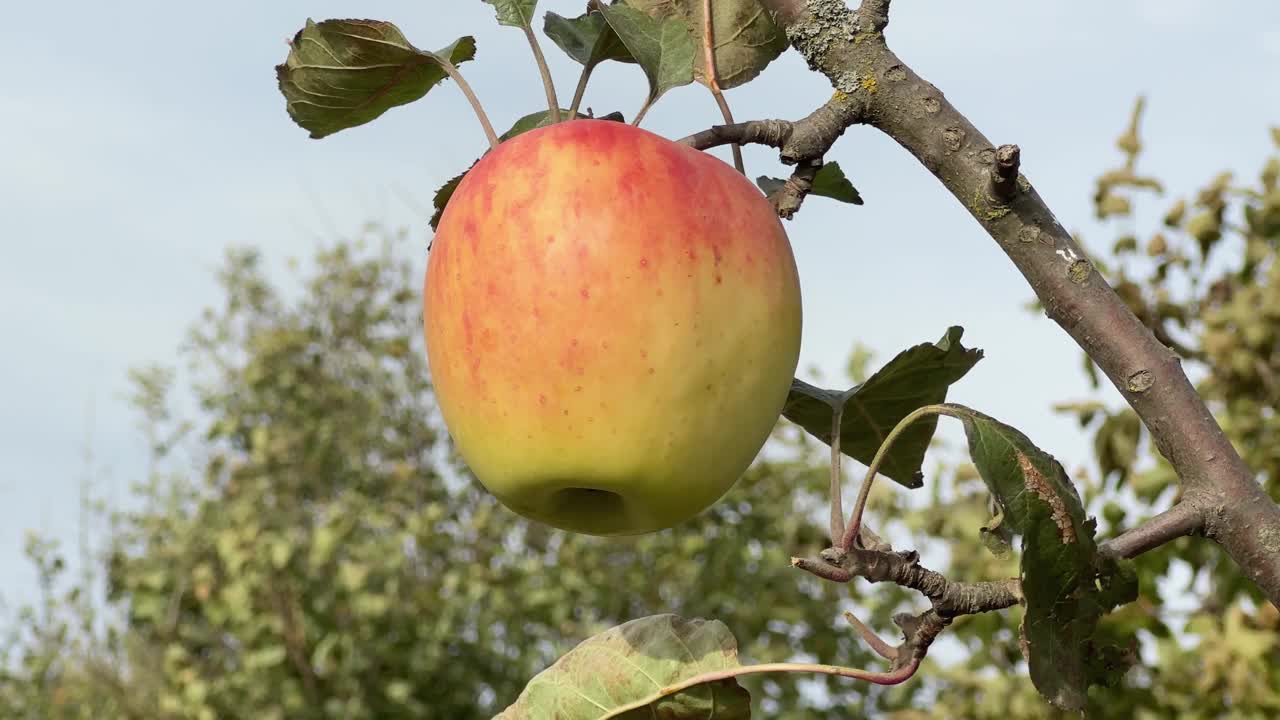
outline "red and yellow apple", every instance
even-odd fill
[[[429,258],[424,294],[425,332],[433,383],[447,428],[472,472],[501,502],[519,514],[563,529],[597,535],[637,534],[668,528],[707,509],[734,484],[762,448],[779,416],[797,364],[801,335],[801,296],[791,245],[768,200],[745,178],[718,158],[619,122],[577,119],[528,132],[503,143],[480,160],[457,187],[440,221]]]

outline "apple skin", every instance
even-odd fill
[[[463,458],[483,485],[512,511],[555,527],[591,535],[634,535],[672,527],[710,507],[736,482],[762,448],[781,413],[799,358],[802,317],[799,281],[790,243],[769,202],[745,177],[717,158],[620,122],[577,119],[529,132],[498,145],[475,165],[456,189],[437,227],[424,280],[424,328],[433,383],[446,425]]]

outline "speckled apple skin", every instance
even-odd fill
[[[770,204],[748,180],[723,161],[649,132],[613,121],[577,120],[535,130],[503,143],[477,163],[457,188],[437,228],[425,277],[424,326],[433,383],[446,425],[469,467],[490,492],[517,513],[556,527],[594,535],[629,535],[669,528],[707,509],[735,483],[760,450],[779,417],[798,362],[802,319],[800,287],[791,245]]]

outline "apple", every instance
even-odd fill
[[[786,233],[765,196],[733,167],[710,155],[619,122],[576,119],[535,130],[506,141],[483,157],[461,181],[443,213],[430,252],[424,290],[424,324],[429,363],[440,410],[461,455],[480,482],[510,510],[553,527],[594,535],[632,535],[668,528],[707,509],[733,485],[760,451],[781,413],[798,361],[801,336],[801,298],[796,265]]]

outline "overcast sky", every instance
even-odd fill
[[[502,132],[515,118],[543,107],[543,93],[519,31],[494,25],[491,8],[476,0],[219,2],[198,4],[135,0],[123,3],[14,3],[0,29],[0,249],[0,594],[11,602],[33,598],[34,576],[20,554],[25,531],[38,530],[75,545],[77,489],[89,440],[98,492],[118,498],[145,473],[145,448],[124,398],[129,367],[172,360],[187,328],[202,308],[220,300],[211,274],[228,244],[257,244],[282,274],[285,262],[370,221],[414,228],[413,252],[426,252],[425,207],[438,184],[467,167],[486,146],[469,108],[452,83],[366,126],[315,142],[288,120],[272,69],[286,54],[285,42],[307,18],[368,17],[394,21],[419,47],[441,48],[465,33],[478,37],[478,59],[462,68]],[[1138,92],[1148,95],[1145,168],[1183,194],[1225,167],[1254,175],[1269,147],[1266,127],[1280,121],[1280,3],[1263,0],[1112,0],[1108,2],[993,0],[963,3],[897,0],[888,36],[900,55],[937,86],[995,142],[1021,145],[1024,169],[1063,223],[1099,248],[1115,236],[1091,221],[1092,179],[1119,159],[1112,145]],[[913,158],[871,129],[853,128],[832,152],[867,200],[860,209],[812,198],[788,228],[799,260],[806,306],[802,363],[837,377],[855,340],[874,348],[881,360],[914,343],[937,339],[951,323],[966,327],[965,343],[988,354],[950,396],[1018,426],[1071,467],[1088,460],[1088,440],[1069,420],[1049,413],[1051,403],[1086,395],[1077,349],[1051,321],[1023,310],[1030,290],[994,244]],[[789,53],[754,83],[727,94],[738,118],[800,118],[830,97],[830,86]],[[718,121],[713,101],[700,85],[674,90],[645,119],[646,128],[677,138]],[[631,118],[643,98],[643,77],[633,65],[598,70],[586,102],[600,114],[618,109]],[[562,99],[572,94],[577,68],[546,42]],[[782,174],[770,150],[747,151],[750,174]],[[543,0],[541,9],[576,15],[582,0]]]

